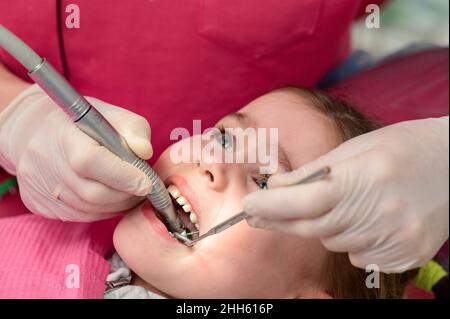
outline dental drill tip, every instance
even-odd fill
[[[185,232],[184,226],[180,218],[176,212],[174,207],[175,206],[171,205],[169,206],[164,208],[157,211],[163,222],[166,226],[170,232],[177,233],[183,233],[184,230]]]
[[[194,245],[194,241],[191,240],[179,233],[173,232],[175,233],[171,233],[172,236],[183,244],[189,247],[192,247]]]

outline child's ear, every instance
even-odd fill
[[[307,290],[309,291],[304,291],[299,295],[296,297],[299,299],[333,299],[333,297],[325,291],[323,290]]]

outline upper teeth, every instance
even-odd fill
[[[199,228],[197,216],[193,210],[192,207],[184,196],[181,195],[181,193],[175,185],[169,185],[167,189],[169,193],[182,208],[184,212],[188,213],[189,215],[190,221],[194,224],[198,231]]]

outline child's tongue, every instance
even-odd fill
[[[190,223],[189,215],[184,212],[181,208],[177,207],[176,206],[176,211],[182,221],[185,226],[189,225]]]
[[[195,231],[195,227],[192,223],[190,219],[189,214],[184,212],[182,208],[176,206],[175,208],[177,213],[185,226],[189,229],[188,232],[193,231]]]

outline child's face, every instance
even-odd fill
[[[260,298],[269,297],[278,298],[308,296],[320,291],[319,279],[327,253],[318,240],[311,240],[252,228],[244,221],[217,235],[206,238],[192,248],[188,248],[171,237],[155,216],[150,205],[145,204],[126,215],[117,227],[114,236],[114,244],[120,256],[140,278],[168,296],[183,298]],[[200,234],[242,210],[240,201],[247,193],[259,190],[261,185],[258,164],[237,164],[215,163],[206,158],[199,159],[199,163],[175,164],[170,161],[170,148],[164,152],[155,165],[155,169],[165,182],[176,186],[192,206],[198,218]],[[218,123],[231,129],[239,126],[261,128],[278,128],[280,158],[279,172],[297,168],[334,148],[337,144],[335,133],[330,120],[309,106],[303,98],[284,92],[277,92],[261,97],[239,111],[249,120],[241,124],[235,116],[227,116]]]

